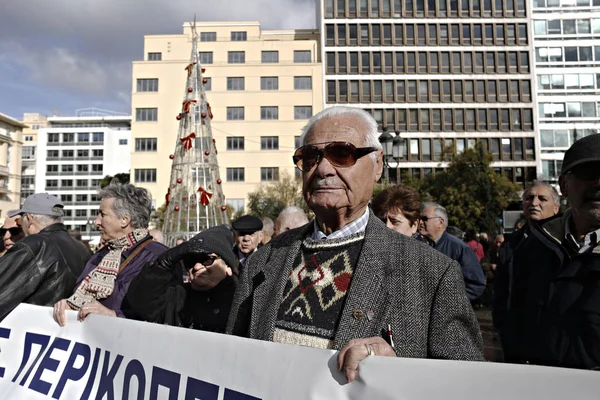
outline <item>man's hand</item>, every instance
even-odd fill
[[[194,290],[201,291],[206,291],[211,289],[218,285],[220,282],[228,276],[232,276],[232,271],[222,259],[218,258],[209,266],[205,266],[200,263],[195,264],[189,271],[189,276],[191,281],[191,285]]]
[[[82,321],[90,314],[94,314],[105,315],[109,316],[116,317],[116,312],[107,308],[100,303],[96,301],[96,302],[91,303],[84,306],[79,310],[78,317],[78,321]]]
[[[358,371],[359,363],[368,356],[370,350],[377,356],[397,357],[393,348],[381,337],[371,337],[373,338],[356,339],[349,342],[341,349],[338,355],[338,366],[339,370],[344,372],[346,379],[350,382],[355,381]]]
[[[66,325],[67,321],[66,314],[66,310],[73,310],[68,304],[66,299],[64,299],[59,301],[54,305],[53,316],[54,320],[59,324],[59,326],[63,327]]]
[[[155,262],[157,266],[170,271],[178,262],[188,258],[194,258],[206,254],[206,246],[202,241],[190,240],[166,251],[159,255]]]

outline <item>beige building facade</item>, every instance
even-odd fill
[[[6,115],[0,113],[0,221],[4,221],[9,210],[19,209],[20,205],[21,171],[21,151],[23,140],[23,130],[26,125]]]
[[[214,117],[211,124],[213,137],[216,141],[220,174],[227,203],[239,212],[247,205],[247,194],[255,189],[259,184],[277,181],[283,173],[296,174],[292,158],[302,128],[310,117],[321,110],[323,105],[322,78],[318,33],[313,30],[262,30],[258,22],[198,22],[196,27],[199,37],[199,55],[206,79],[205,88]],[[133,61],[132,92],[132,182],[150,190],[159,208],[163,203],[170,177],[171,163],[169,156],[175,148],[179,123],[175,118],[181,109],[186,87],[186,67],[190,59],[192,31],[190,23],[185,23],[182,35],[147,35],[144,39],[144,61]]]
[[[38,133],[39,129],[47,127],[49,123],[46,115],[38,113],[24,113],[22,122],[26,125],[23,129],[23,143],[21,155],[22,164],[21,169],[21,204],[30,195],[35,193],[36,160],[38,159],[37,148]]]

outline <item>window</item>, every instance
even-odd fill
[[[63,143],[73,143],[74,141],[75,136],[74,133],[63,133]]]
[[[244,182],[245,180],[245,172],[244,168],[227,168],[226,171],[226,177],[228,182]]]
[[[240,32],[231,32],[231,41],[246,41],[247,39],[247,32],[243,31],[238,31]]]
[[[94,132],[92,135],[92,141],[95,143],[102,143],[104,140],[104,133],[102,132]]]
[[[48,133],[48,143],[58,143],[60,139],[60,134],[58,133]]]
[[[54,179],[50,180],[46,180],[46,188],[57,188],[58,186],[58,180]]]
[[[278,107],[276,106],[262,106],[261,109],[261,120],[278,120]]]
[[[262,51],[261,54],[261,62],[264,63],[277,63],[279,62],[278,51]]]
[[[205,91],[210,91],[212,88],[212,80],[210,77],[207,77],[203,78],[203,86]]]
[[[227,120],[244,120],[244,107],[227,107]]]
[[[46,168],[46,172],[49,173],[58,173],[58,165],[47,165]]]
[[[72,150],[63,150],[62,153],[62,157],[65,158],[74,158],[74,151]]]
[[[157,138],[136,138],[135,141],[135,151],[138,152],[156,152],[157,150]]]
[[[244,199],[226,199],[226,202],[227,206],[231,207],[234,213],[240,214],[244,213]]]
[[[72,174],[73,170],[73,165],[71,164],[63,164],[61,167],[61,172],[66,173],[71,172]]]
[[[68,188],[73,187],[73,180],[71,179],[64,179],[66,180],[61,180],[61,187]]]
[[[308,76],[309,77],[294,77],[294,90],[312,90],[312,77]]]
[[[215,42],[217,37],[216,32],[201,32],[200,35],[200,41],[203,42]]]
[[[97,149],[99,150],[93,150],[92,153],[92,157],[95,158],[99,158],[103,157],[103,150],[101,149]]]
[[[134,178],[136,183],[151,183],[156,182],[156,169],[135,169],[134,172]]]
[[[199,52],[199,58],[200,64],[212,64],[213,62],[213,52]]]
[[[72,202],[73,200],[73,195],[69,195],[71,194],[67,195],[61,195],[60,198],[62,202]]]
[[[81,143],[82,142],[89,142],[89,133],[78,133],[77,136],[77,141]]]
[[[295,50],[294,53],[294,63],[310,63],[311,61],[311,51],[309,50]]]
[[[158,92],[158,80],[157,78],[154,78],[150,79],[137,79],[137,92]]]
[[[77,167],[77,172],[80,173],[85,173],[89,172],[89,165],[85,164],[78,164]],[[86,185],[85,185],[83,186],[88,186]]]
[[[228,63],[231,64],[241,64],[245,63],[245,52],[243,51],[229,51],[228,54]]]
[[[279,148],[279,138],[276,136],[261,136],[261,150],[278,150]]]
[[[294,118],[295,120],[299,120],[308,119],[312,117],[312,106],[295,106],[294,109]]]
[[[47,153],[47,157],[48,159],[57,158],[59,157],[59,150],[48,150]]]
[[[227,90],[230,91],[241,91],[245,89],[245,81],[244,77],[228,77],[227,80]]]
[[[78,217],[87,217],[87,209],[76,209],[75,212],[75,216]]]
[[[278,181],[279,179],[279,168],[277,167],[261,167],[261,181],[263,182]]]
[[[76,196],[76,202],[87,202],[88,200],[88,195],[86,194],[79,194],[77,195]]]
[[[157,108],[136,108],[136,121],[157,121]]]
[[[100,172],[100,174],[103,170],[103,165],[101,164],[92,164],[92,172]]]
[[[244,142],[244,137],[227,137],[227,150],[230,151],[243,151],[245,143]]]
[[[128,144],[128,140],[126,139],[119,139],[119,145],[126,145]]]
[[[25,160],[30,160],[35,159],[36,149],[36,147],[32,146],[23,146],[22,149],[22,159]]]
[[[162,60],[162,53],[158,52],[151,52],[149,53],[148,54],[148,61],[158,61]]]
[[[278,77],[261,77],[261,90],[278,90]]]

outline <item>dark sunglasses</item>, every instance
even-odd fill
[[[600,178],[600,164],[593,164],[585,165],[586,164],[573,168],[569,173],[575,176],[579,179],[587,181],[596,180]]]
[[[11,236],[16,236],[22,233],[23,233],[23,231],[21,227],[13,227],[11,228],[6,229],[4,228],[0,228],[0,237],[2,238],[5,236],[6,232],[9,232]]]
[[[297,168],[305,172],[310,170],[321,161],[325,157],[334,167],[349,167],[355,165],[358,159],[379,149],[372,147],[357,148],[353,144],[346,142],[329,142],[323,149],[319,149],[316,145],[309,145],[298,148],[293,155],[293,161]]]
[[[421,216],[420,219],[421,221],[426,222],[431,219],[441,218],[442,217],[433,216],[435,217]]]

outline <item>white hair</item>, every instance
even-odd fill
[[[305,213],[300,207],[294,206],[288,206],[282,210],[277,218],[280,224],[280,229],[285,230],[286,228],[293,229],[304,225],[308,222],[308,218]]]
[[[423,210],[424,210],[429,207],[433,207],[434,209],[434,215],[443,219],[445,229],[446,228],[448,227],[448,215],[446,209],[442,206],[441,205],[434,202],[427,202],[423,204]]]
[[[382,150],[382,146],[379,140],[380,134],[378,130],[378,125],[374,118],[366,111],[360,108],[345,106],[335,106],[327,108],[316,114],[309,120],[302,130],[301,140],[302,146],[304,144],[307,133],[311,130],[315,123],[322,119],[340,116],[356,117],[363,122],[367,129],[365,133],[365,147],[373,147],[379,150]],[[378,154],[374,152],[370,154],[374,162]]]
[[[60,217],[38,214],[31,214],[32,216],[37,222],[40,226],[45,227],[49,226],[56,223],[62,223],[63,221],[62,215],[61,217]],[[27,221],[27,215],[23,215],[22,218]]]
[[[274,223],[272,219],[267,217],[262,218],[263,227],[262,231],[268,236],[272,236],[274,232]]]
[[[162,231],[158,229],[151,229],[152,230],[149,230],[150,237],[151,235],[154,240],[155,241],[164,244],[164,237]]]

